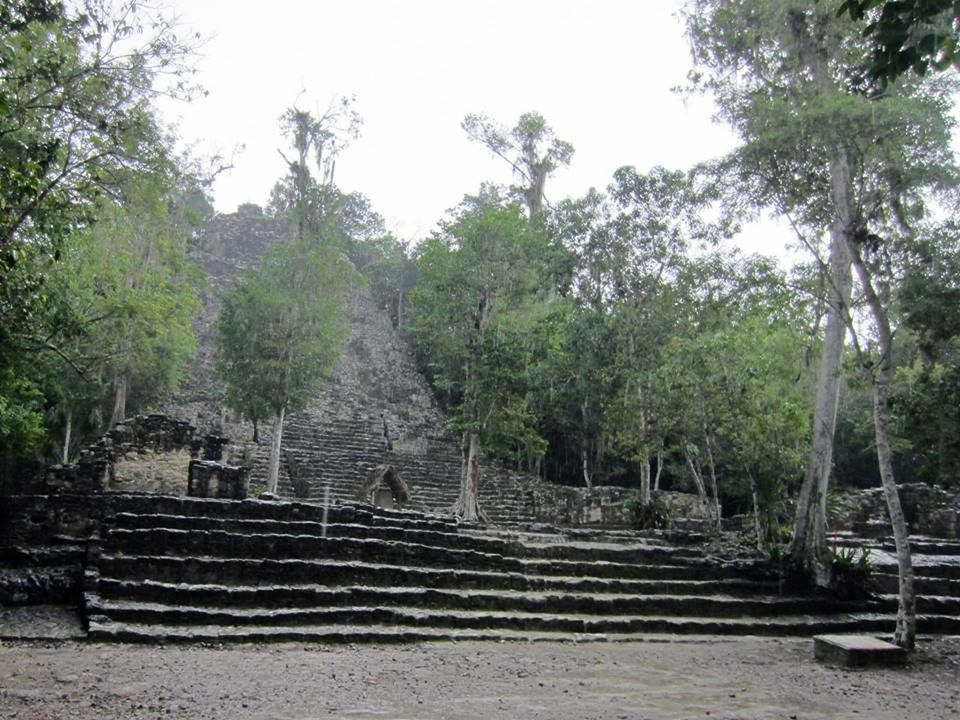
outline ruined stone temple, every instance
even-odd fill
[[[448,514],[459,488],[460,450],[400,337],[363,287],[354,287],[345,303],[352,333],[335,374],[305,412],[287,417],[283,437],[279,501],[247,497],[248,484],[265,480],[270,441],[265,428],[259,443],[252,442],[252,427],[225,412],[213,372],[212,331],[219,295],[237,273],[254,265],[266,247],[284,239],[284,228],[252,207],[215,219],[196,253],[211,279],[198,325],[199,353],[180,392],[160,414],[125,421],[83,452],[77,465],[49,467],[41,481],[0,500],[0,606],[58,604],[76,617],[74,637],[149,642],[297,641],[302,642],[386,642],[455,639],[597,641],[646,639],[651,633],[802,636],[842,632],[892,633],[897,609],[896,560],[878,496],[867,494],[849,504],[847,528],[830,538],[838,547],[870,551],[874,565],[866,587],[873,593],[846,597],[794,593],[784,583],[780,567],[764,554],[735,543],[704,547],[704,536],[675,516],[666,531],[638,531],[624,526],[620,510],[621,488],[562,488],[485,461],[480,500],[493,525],[461,524]],[[917,487],[904,502],[913,535],[921,633],[960,634],[960,498]],[[380,480],[390,485],[387,498],[374,497]]]
[[[352,330],[341,359],[324,391],[316,398],[306,412],[287,416],[283,430],[279,487],[280,497],[321,500],[328,485],[333,499],[353,499],[372,468],[385,463],[394,466],[412,491],[407,508],[428,511],[449,511],[457,496],[462,463],[458,438],[445,430],[445,420],[424,377],[415,369],[410,352],[385,311],[374,304],[368,289],[359,283],[349,291],[344,306]],[[217,292],[226,289],[234,276],[255,265],[266,248],[287,238],[287,225],[262,214],[255,206],[243,206],[238,213],[216,217],[207,230],[194,257],[209,275],[209,288],[203,293],[204,313],[196,325],[199,349],[178,397],[165,408],[166,414],[191,423],[201,436],[210,433],[230,438],[223,457],[226,463],[250,467],[253,486],[266,481],[270,447],[270,426],[260,427],[260,444],[252,443],[253,427],[233,416],[222,405],[223,394],[213,376],[213,324],[219,308]],[[484,463],[480,502],[493,522],[528,522],[540,520],[576,522],[618,513],[619,488],[610,488],[587,503],[579,489],[556,487],[491,461]]]

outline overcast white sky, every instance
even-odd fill
[[[339,158],[336,180],[343,190],[364,192],[398,237],[415,241],[427,235],[446,211],[485,181],[510,182],[509,168],[484,148],[469,141],[459,125],[466,113],[481,112],[511,126],[524,111],[539,110],[559,135],[577,148],[570,167],[559,171],[547,187],[548,200],[579,195],[591,187],[605,188],[618,166],[683,168],[729,151],[736,143],[729,129],[712,123],[709,101],[672,94],[671,88],[683,83],[690,63],[676,0],[272,0],[168,0],[185,28],[209,38],[202,50],[199,78],[210,96],[167,111],[186,141],[196,141],[197,153],[229,152],[236,146],[245,145],[232,170],[218,179],[214,188],[216,210],[230,213],[243,201],[266,205],[271,186],[286,170],[277,150],[287,148],[278,130],[278,117],[295,102],[302,109],[321,111],[340,95],[353,95],[364,122],[362,134]],[[766,225],[749,233],[746,250],[781,253],[786,234]]]

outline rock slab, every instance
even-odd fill
[[[859,668],[868,667],[887,667],[903,665],[907,659],[906,651],[898,646],[871,636],[857,635],[820,635],[814,637],[814,649],[815,657],[819,662]]]

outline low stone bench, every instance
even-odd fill
[[[855,635],[821,635],[814,637],[814,651],[816,660],[824,663],[841,665],[845,667],[887,667],[904,665],[908,654],[904,649],[896,645],[871,636]]]

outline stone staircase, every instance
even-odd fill
[[[288,415],[284,423],[278,493],[284,498],[321,501],[329,484],[331,499],[351,501],[371,468],[384,462],[394,465],[411,490],[410,509],[438,512],[450,510],[458,494],[461,462],[458,438],[445,431],[446,421],[427,383],[416,368],[404,338],[393,327],[386,313],[375,305],[368,289],[359,282],[345,297],[343,307],[352,332],[331,380],[303,413]],[[204,310],[195,325],[199,349],[180,391],[162,410],[197,427],[199,434],[212,433],[229,437],[234,442],[226,448],[225,463],[250,466],[252,482],[265,482],[268,474],[271,431],[262,426],[259,444],[251,442],[253,426],[227,414],[223,407],[223,391],[214,377],[214,325],[220,303],[218,295],[229,288],[233,277],[254,266],[267,248],[286,239],[289,227],[248,207],[236,214],[218,216],[211,224],[192,255],[208,274],[210,290],[202,295]],[[483,462],[480,503],[491,521],[499,523],[528,523],[536,519],[532,487],[538,481],[496,462]]]
[[[743,558],[724,561],[701,552],[633,534],[572,531],[564,533],[464,528],[450,518],[356,504],[319,505],[294,502],[233,501],[135,495],[114,497],[113,510],[90,545],[83,600],[91,638],[107,640],[212,642],[284,640],[335,642],[381,642],[441,639],[632,640],[655,634],[806,635],[831,632],[892,633],[896,604],[889,596],[856,602],[778,594],[778,580],[766,562]],[[956,593],[960,569],[946,570],[929,589],[954,591],[949,600],[922,599],[920,632],[960,633]]]
[[[393,464],[413,491],[408,509],[424,512],[441,512],[451,509],[458,494],[461,459],[459,449],[450,438],[442,436],[428,437],[414,443],[391,442],[389,448],[383,436],[381,420],[362,416],[323,425],[316,425],[309,414],[291,417],[285,424],[278,494],[285,499],[322,500],[328,487],[331,500],[354,501],[359,488],[372,468],[379,464]],[[484,468],[484,479],[480,491],[480,503],[492,521],[501,524],[528,524],[535,521],[534,506],[529,487],[520,473],[511,473],[497,463]],[[269,457],[268,447],[255,456],[251,473],[253,477],[267,477]]]
[[[923,616],[922,631],[933,633],[957,634],[960,615],[960,541],[916,535],[910,535],[910,541],[917,599],[917,613]],[[872,568],[869,587],[879,599],[889,605],[896,606],[899,589],[898,569],[895,546],[891,535],[867,538],[848,532],[840,532],[829,536],[834,548],[846,548],[869,552],[869,562]]]

